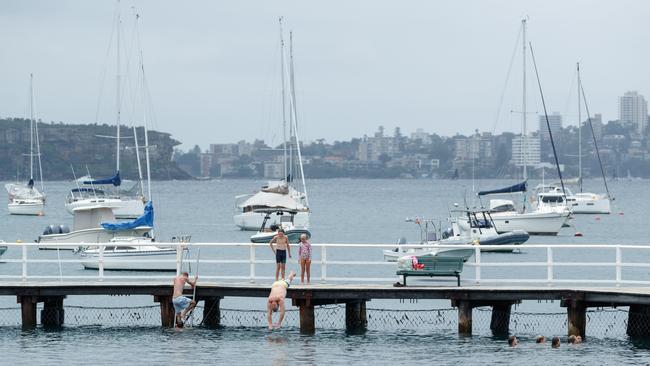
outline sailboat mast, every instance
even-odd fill
[[[120,170],[120,131],[121,109],[121,95],[120,88],[121,90],[120,59],[120,40],[121,22],[120,5],[120,1],[118,0],[117,19],[117,47],[116,56],[117,60],[116,67],[116,171],[119,172]]]
[[[284,51],[283,28],[282,22],[284,17],[279,17],[280,37],[280,46],[281,74],[282,110],[283,130],[283,152],[284,174],[284,178],[287,178],[287,151],[286,122],[286,111],[285,88],[285,68]]]
[[[33,180],[33,173],[34,151],[34,110],[33,103],[34,105],[33,90],[33,74],[30,73],[30,104],[29,102],[30,108],[30,182],[34,181]]]
[[[41,190],[41,194],[44,195],[44,190],[43,175],[41,155],[39,134],[38,129],[38,123],[35,118],[35,113],[33,87],[33,76],[34,75],[30,74],[30,95],[31,101],[30,105],[31,113],[31,119],[33,122],[34,129],[33,130],[34,135],[34,139],[36,146],[36,153],[39,172],[39,178]]]
[[[522,138],[521,145],[523,161],[523,180],[527,180],[527,129],[526,90],[526,31],[527,19],[523,17],[522,21],[522,33],[523,37],[522,42],[522,63],[523,67],[522,98]]]
[[[581,103],[580,99],[581,95],[580,86],[581,81],[580,78],[580,72],[579,61],[576,65],[577,69],[578,97],[578,159],[578,180],[579,188],[580,192],[583,192],[582,175],[582,140],[581,133],[582,127],[581,129],[582,124],[581,119]]]
[[[294,113],[296,109],[292,108],[290,112],[289,135],[289,175],[293,181],[294,175],[294,156],[293,158],[294,150],[294,145],[296,142],[294,139],[294,124],[296,117]],[[292,30],[289,33],[289,90],[290,98],[295,102],[294,96],[293,73],[293,45]]]

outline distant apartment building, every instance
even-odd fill
[[[374,135],[374,137],[370,137],[364,136],[363,140],[359,144],[358,155],[358,159],[362,161],[378,161],[382,155],[392,158],[399,152],[399,145],[393,137],[384,136],[383,127],[380,126],[379,130]]]
[[[563,121],[562,116],[559,112],[555,112],[548,116],[548,125],[550,125],[550,129],[554,138],[554,139],[560,136],[563,125]],[[539,136],[542,141],[550,141],[550,136],[548,132],[547,120],[545,115],[539,115]]]
[[[623,125],[631,125],[635,126],[636,130],[639,135],[643,135],[646,130],[648,122],[648,117],[647,102],[643,96],[634,91],[629,91],[619,98],[618,106],[619,120]]]
[[[511,161],[513,165],[520,167],[524,165],[533,166],[540,164],[540,140],[539,136],[515,136],[512,141],[512,152]]]
[[[454,169],[462,170],[466,167],[473,166],[488,166],[493,162],[492,135],[489,133],[478,134],[478,132],[471,137],[455,138],[455,154],[453,164]]]
[[[266,161],[263,166],[264,168],[264,178],[271,179],[285,179],[284,172],[284,165],[282,156],[277,156],[274,160]]]
[[[603,134],[603,128],[604,126],[602,122],[602,114],[597,113],[591,119],[591,124],[593,128],[593,131],[597,141],[601,141]],[[586,133],[591,134],[591,130],[589,126],[589,119],[583,121],[584,128],[582,133],[588,132]]]
[[[426,145],[431,143],[431,139],[430,134],[426,132],[421,128],[417,128],[415,132],[412,132],[410,138],[415,141],[421,141],[421,143]]]

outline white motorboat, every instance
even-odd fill
[[[91,244],[106,243],[117,237],[143,237],[149,233],[153,227],[153,209],[151,206],[151,220],[146,219],[139,222],[135,219],[136,225],[131,227],[127,226],[113,230],[105,228],[106,223],[116,221],[111,207],[101,206],[96,206],[92,207],[82,207],[78,208],[73,211],[73,226],[71,231],[67,225],[50,225],[44,230],[43,234],[38,237],[38,243],[45,244],[58,244],[73,243],[70,245],[56,246],[56,247],[45,245],[39,247],[39,249],[60,249],[73,250],[78,249],[80,244]],[[146,212],[141,218],[147,216]]]
[[[86,248],[81,250],[80,255],[82,259],[81,263],[85,269],[99,269],[100,261],[102,261],[104,270],[143,271],[176,271],[176,265],[177,251],[175,247],[163,246],[158,246],[149,238],[117,237],[112,239],[105,245]],[[182,250],[186,251],[187,247]]]
[[[288,238],[290,243],[298,243],[300,240],[300,236],[304,234],[309,238],[311,237],[311,233],[307,227],[297,225],[292,221],[296,213],[295,211],[291,211],[265,210],[265,217],[259,231],[250,238],[251,243],[268,243],[278,232],[280,228],[284,231],[284,233]],[[270,220],[273,215],[280,216],[280,225],[269,225]]]
[[[536,208],[533,212],[543,213],[550,212],[564,213],[568,211],[571,212],[571,207],[567,204],[570,191],[565,187],[563,192],[563,187],[552,185],[539,185],[535,190],[537,193]]]
[[[298,227],[309,228],[310,210],[301,152],[300,140],[298,134],[298,116],[296,108],[296,100],[294,83],[293,52],[292,41],[290,37],[289,62],[285,62],[285,55],[282,25],[282,19],[280,19],[280,49],[282,118],[283,153],[282,157],[283,173],[283,180],[279,182],[270,182],[254,195],[244,195],[236,197],[236,205],[237,211],[233,218],[236,226],[243,230],[257,231],[266,219],[268,225],[281,225],[284,217],[276,215],[267,219],[264,213],[260,213],[259,210],[276,209],[293,211],[291,221]],[[292,186],[292,182],[297,175],[302,183],[302,192]],[[287,107],[289,111],[289,120],[287,121]]]
[[[237,213],[234,216],[235,225],[242,230],[259,230],[265,218],[266,214],[260,210],[270,209],[287,210],[295,211],[294,220],[295,225],[308,228],[310,212],[305,201],[306,196],[291,186],[283,182],[270,182],[255,194],[238,196],[236,204]],[[267,225],[280,225],[282,216],[280,215],[273,215],[268,220]],[[288,212],[284,216],[289,216]]]
[[[93,180],[89,177],[82,177],[78,181],[87,186],[71,189],[67,195],[65,201],[65,207],[67,212],[72,214],[75,209],[86,207],[103,206],[110,207],[113,211],[115,218],[120,219],[133,219],[143,215],[145,198],[140,193],[128,194],[117,192],[108,192],[104,189],[96,188],[97,185],[102,186],[106,184],[120,186],[122,182],[118,174],[112,178],[105,180]],[[138,184],[136,182],[129,192],[136,190]]]
[[[34,118],[33,75],[30,74],[30,149],[29,153],[30,161],[30,178],[27,184],[11,183],[5,185],[9,197],[8,210],[11,215],[31,215],[40,216],[44,215],[45,196],[43,185],[43,178],[41,162],[40,144],[38,134],[38,124]],[[34,185],[34,157],[37,157],[41,188],[40,192]]]

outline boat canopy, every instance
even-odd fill
[[[262,191],[260,191],[239,205],[242,209],[248,207],[252,210],[255,210],[263,208],[281,208],[290,210],[301,211],[308,210],[305,206],[289,195]]]
[[[527,189],[527,181],[525,181],[511,186],[499,189],[492,190],[486,191],[482,191],[478,192],[478,196],[488,195],[493,194],[514,193],[519,192],[525,192]]]
[[[149,227],[153,227],[154,217],[153,203],[150,201],[146,203],[144,210],[144,214],[136,219],[131,221],[126,222],[122,222],[112,223],[102,222],[101,225],[104,229],[111,231],[118,231],[129,230],[144,226]]]
[[[98,185],[111,184],[116,187],[121,185],[121,181],[119,171],[113,177],[104,179],[94,180],[85,180],[84,179],[83,184],[92,185]]]

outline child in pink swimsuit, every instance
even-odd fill
[[[298,252],[299,261],[301,270],[301,283],[304,283],[305,272],[307,277],[307,284],[310,284],[310,272],[311,260],[312,248],[306,234],[302,234],[300,238],[300,242]]]

